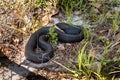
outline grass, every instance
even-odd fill
[[[114,34],[118,31],[119,27],[118,25],[120,24],[119,19],[119,14],[120,13],[116,12],[115,13],[112,18],[113,18],[113,22],[112,25],[113,23],[112,30],[112,31]]]
[[[65,15],[65,16],[67,19],[67,23],[72,23],[73,11],[76,10],[80,10],[84,5],[83,4],[83,0],[60,0],[60,4],[59,2],[58,5],[60,9]]]
[[[51,43],[55,44],[56,46],[58,43],[58,35],[59,34],[55,33],[55,25],[54,25],[49,29],[49,33],[47,34],[49,34]]]

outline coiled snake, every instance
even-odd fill
[[[49,32],[50,27],[49,26],[47,27],[43,27],[41,28],[31,35],[25,47],[25,53],[26,59],[32,62],[39,63],[44,63],[49,61],[54,55],[54,53],[52,45],[51,46],[48,42],[49,37],[47,36],[46,36]],[[55,31],[58,35],[58,40],[61,42],[67,43],[78,42],[82,40],[83,38],[84,40],[84,35],[82,27],[76,25],[72,25],[65,23],[57,23],[56,25],[59,29],[55,28]],[[41,48],[44,52],[42,53],[38,53],[35,51],[37,47]],[[63,30],[65,32],[60,31]],[[59,30],[60,28],[61,30]]]

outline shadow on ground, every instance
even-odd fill
[[[21,66],[12,61],[11,61],[7,58],[8,57],[1,53],[0,54],[0,55],[2,55],[2,57],[0,57],[0,60],[1,66],[5,67],[11,70],[17,74],[20,74],[18,75],[22,76],[26,78],[26,80],[49,80],[44,77],[40,75],[38,75]]]

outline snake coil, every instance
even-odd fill
[[[49,28],[51,27],[47,26],[49,27],[45,27],[41,28],[31,35],[25,47],[25,53],[26,59],[32,62],[39,63],[44,63],[49,61],[54,55],[54,53],[52,45],[51,46],[48,42],[49,37],[47,36],[46,36],[49,32]],[[55,31],[58,35],[58,40],[61,42],[68,43],[77,42],[81,41],[84,37],[84,35],[83,31],[81,27],[76,25],[72,25],[65,23],[57,23],[56,25],[59,29],[55,28]],[[37,47],[41,48],[44,52],[40,53],[38,53],[35,51]],[[63,30],[65,32],[60,31]],[[60,28],[61,30],[59,30]]]

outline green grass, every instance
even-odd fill
[[[55,44],[56,46],[58,43],[58,35],[59,34],[55,33],[55,25],[53,26],[49,29],[49,34],[48,32],[50,39],[51,43]]]
[[[60,4],[59,2],[58,5],[60,9],[64,14],[65,12],[65,17],[67,18],[67,22],[70,23],[72,22],[73,12],[73,11],[77,10],[81,10],[85,5],[83,4],[83,0],[60,0]]]

